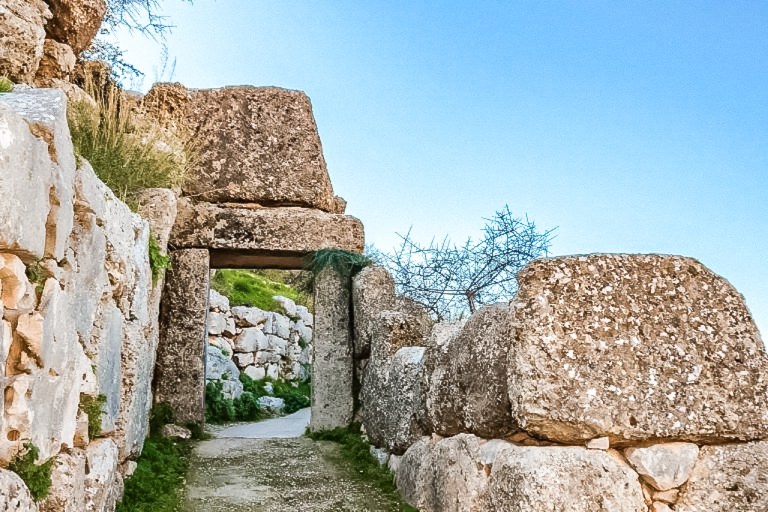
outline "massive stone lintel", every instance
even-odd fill
[[[296,207],[265,208],[242,205],[224,205],[193,201],[188,198],[181,198],[178,204],[178,213],[170,242],[175,248],[206,248],[220,250],[240,250],[242,255],[259,251],[266,253],[292,253],[297,256],[323,249],[339,249],[354,252],[362,252],[364,248],[363,224],[355,217]]]
[[[204,422],[206,323],[208,304],[209,276],[209,255],[206,249],[175,250],[172,254],[172,271],[168,272],[161,309],[160,343],[158,349],[154,384],[155,388],[155,403],[167,403],[172,409],[177,422]]]
[[[193,141],[196,155],[189,179],[184,186],[184,193],[202,200],[221,203],[228,201],[256,203],[266,206],[302,206],[337,212],[343,209],[343,202],[334,197],[309,99],[303,92],[272,87],[242,86],[203,90],[187,89],[179,84],[156,84],[142,101],[143,108],[163,125],[177,132],[180,138]]]
[[[349,283],[333,269],[329,267],[319,272],[315,279],[314,305],[315,309],[314,351],[312,369],[312,406],[310,427],[312,431],[328,430],[338,427],[346,427],[352,422],[354,409],[353,386],[353,357],[350,320],[350,291]]]

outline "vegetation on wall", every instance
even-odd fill
[[[205,400],[206,414],[206,421],[210,423],[222,423],[236,421],[255,421],[269,417],[268,413],[261,408],[258,401],[260,397],[271,396],[284,399],[283,414],[290,414],[310,405],[311,397],[311,389],[309,381],[299,383],[295,385],[288,382],[267,378],[256,382],[246,374],[240,373],[240,381],[243,385],[244,391],[241,396],[235,399],[227,399],[223,397],[223,384],[219,381],[211,381],[206,386]],[[271,384],[272,392],[267,392],[267,384]]]
[[[364,255],[347,251],[331,249],[324,249],[313,253],[309,256],[306,267],[315,276],[324,269],[329,267],[334,269],[341,276],[346,279],[350,279],[361,270],[372,263],[371,259]]]
[[[104,404],[106,403],[106,396],[102,394],[95,396],[80,394],[80,409],[88,415],[88,430],[89,438],[93,439],[101,433],[102,417]]]
[[[246,306],[257,307],[265,311],[271,311],[284,312],[282,306],[274,300],[273,296],[278,295],[293,299],[296,303],[309,307],[309,299],[306,294],[289,285],[284,283],[280,271],[263,271],[223,269],[216,271],[211,283],[211,288],[228,298],[232,306],[242,305]]]
[[[39,454],[38,448],[33,443],[25,443],[23,452],[19,453],[11,462],[7,468],[19,475],[29,489],[31,495],[35,501],[39,501],[47,496],[52,485],[51,476],[51,472],[53,463],[52,459],[40,465],[36,464]]]
[[[381,466],[369,451],[369,445],[363,438],[360,432],[360,426],[357,422],[349,427],[317,432],[306,431],[306,436],[316,441],[331,441],[341,444],[341,455],[344,459],[338,461],[340,465],[350,467],[356,478],[377,486],[398,506],[396,510],[404,512],[418,512],[416,509],[402,502],[393,480],[393,475],[388,468]]]
[[[154,235],[150,232],[148,247],[149,260],[152,276],[152,282],[155,286],[162,275],[163,275],[164,271],[171,268],[171,259],[169,255],[163,253]]]
[[[0,93],[8,93],[13,91],[14,85],[12,81],[8,78],[4,76],[0,76]]]

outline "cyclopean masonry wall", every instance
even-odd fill
[[[20,511],[112,511],[122,492],[122,483],[147,434],[149,412],[152,401],[151,384],[158,333],[157,323],[161,283],[153,286],[148,256],[150,228],[162,248],[169,235],[175,211],[175,196],[171,190],[148,190],[140,199],[142,217],[130,211],[96,176],[87,161],[75,158],[66,120],[66,98],[60,90],[17,87],[14,92],[0,95],[0,197],[0,302],[0,383],[4,392],[0,405],[0,509]],[[4,468],[26,443],[32,443],[40,450],[39,462],[54,460],[50,496],[38,503],[33,502],[25,485],[16,474]],[[101,424],[96,438],[89,438],[87,414],[101,414]],[[101,395],[105,403],[100,408],[86,405]]]
[[[197,370],[205,367],[206,342],[205,332],[208,290],[198,284],[207,279],[203,253],[207,254],[210,268],[273,268],[302,269],[307,255],[320,249],[337,249],[360,253],[364,246],[363,226],[358,219],[344,214],[345,200],[334,196],[309,100],[302,92],[276,88],[240,87],[206,90],[189,90],[179,84],[157,84],[143,99],[138,109],[181,138],[193,142],[196,154],[191,175],[178,202],[178,215],[169,241],[176,254],[197,251],[200,255],[194,271],[172,276],[166,285],[162,321],[163,326],[155,382],[158,400],[168,402],[183,420],[202,421],[205,378]],[[322,420],[323,429],[349,425],[352,417],[352,360],[350,356],[329,372],[322,360],[313,366],[313,425]],[[331,280],[319,279],[317,285],[314,346],[315,355],[337,350],[339,342],[351,353],[349,317],[335,318],[335,310],[350,311],[348,284],[340,288]],[[324,417],[324,411],[335,408],[343,403],[344,413]],[[320,327],[330,323],[344,333],[340,342],[337,332]]]
[[[378,456],[395,470],[397,485],[407,502],[423,511],[527,511],[550,510],[587,511],[768,511],[768,355],[741,295],[728,283],[695,260],[676,256],[644,255],[593,255],[536,260],[519,274],[519,294],[509,303],[483,308],[464,322],[426,328],[422,313],[396,303],[388,277],[382,269],[367,268],[354,279],[353,290],[357,349],[370,343],[370,358],[365,370],[361,399],[363,423]]]

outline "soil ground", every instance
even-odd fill
[[[337,444],[293,436],[304,431],[308,417],[308,411],[301,411],[295,415],[259,423],[218,428],[214,431],[215,439],[200,442],[194,450],[190,462],[185,500],[185,510],[192,512],[385,512],[400,510],[398,504],[374,486],[360,480],[344,462]]]

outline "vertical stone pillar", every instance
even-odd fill
[[[350,293],[348,280],[329,267],[319,272],[315,279],[314,288],[314,305],[315,309],[313,342],[314,352],[312,368],[312,400],[310,430],[315,431],[327,430],[339,427],[346,427],[352,422],[354,410],[353,385],[353,357],[350,316]]]
[[[205,366],[206,324],[207,320],[210,264],[208,249],[184,249],[172,252],[172,268],[166,275],[166,281],[161,305],[160,326],[160,335],[154,379],[155,403],[167,403],[173,411],[176,421],[182,424],[186,422],[204,422]]]

